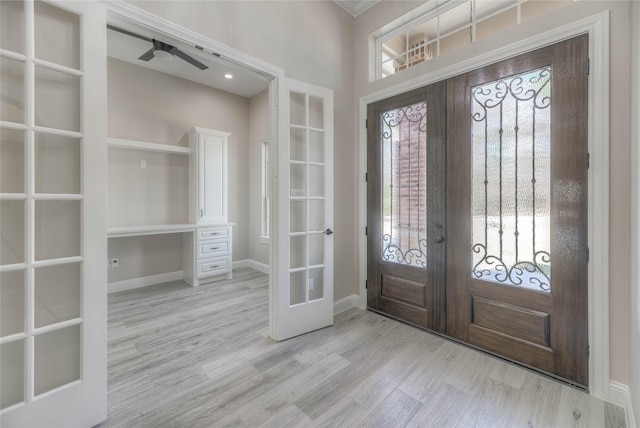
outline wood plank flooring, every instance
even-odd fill
[[[282,342],[275,342],[268,337],[268,276],[248,268],[234,270],[234,278],[193,288],[182,282],[175,282],[109,295],[108,419],[101,427],[451,427],[625,427],[623,410],[556,381],[371,312],[353,309],[337,315],[334,326]]]

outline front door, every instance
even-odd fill
[[[438,275],[446,278],[445,322],[432,328],[457,339],[584,387],[588,386],[587,291],[587,243],[587,105],[588,39],[585,35],[448,79],[446,101],[441,106],[447,115],[446,160],[446,224],[446,233],[435,233],[430,240],[446,241],[446,269]],[[385,235],[375,228],[376,219],[370,217],[369,228],[374,234],[369,240],[384,243]],[[398,312],[382,311],[414,323],[412,310]],[[370,287],[370,303],[375,300],[376,287]],[[377,192],[384,195],[386,188],[382,185]],[[376,263],[370,256],[369,268]],[[386,132],[382,126],[376,132]]]
[[[442,82],[369,105],[368,111],[368,214],[368,307],[428,329],[444,331],[445,205],[445,151],[446,111],[442,107],[446,99],[446,84]]]

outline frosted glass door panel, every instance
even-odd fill
[[[291,151],[290,159],[296,161],[306,161],[307,157],[306,130],[297,128],[292,128],[290,131],[290,153]]]
[[[309,201],[309,231],[323,231],[325,227],[325,221],[324,214],[325,204],[324,200],[313,199]]]
[[[35,124],[38,126],[80,132],[80,110],[81,106],[80,99],[81,77],[71,75],[41,67],[35,67]]]
[[[309,301],[317,300],[323,298],[323,288],[322,284],[324,283],[323,273],[324,269],[320,268],[309,269]]]
[[[292,164],[290,167],[290,197],[306,197],[307,194],[306,189],[306,183],[307,179],[306,174],[306,165],[296,164]]]
[[[324,143],[324,132],[315,130],[309,130],[309,162],[324,163],[324,150],[325,152]]]
[[[25,194],[25,145],[24,141],[25,135],[23,131],[19,131],[6,129],[0,130],[0,193],[16,193]]]
[[[309,96],[309,127],[319,129],[324,129],[323,103],[323,99],[318,97]]]
[[[35,141],[35,193],[80,194],[81,159],[80,140],[76,138],[40,134],[36,134]]]
[[[35,54],[36,58],[48,61],[71,68],[76,69],[80,69],[80,21],[79,16],[56,7],[41,1],[36,1],[34,6],[35,40]]]
[[[294,305],[306,302],[305,284],[306,280],[306,271],[299,271],[297,272],[292,272],[290,275],[290,305]]]
[[[24,26],[25,21],[24,4],[22,1],[0,1],[0,48],[22,54],[24,54],[24,33],[25,35]]]
[[[25,124],[25,89],[24,85],[25,79],[25,64],[20,61],[0,56],[0,74],[2,77],[0,80],[0,92],[2,96],[0,99],[0,120],[4,121]]]
[[[80,343],[81,329],[80,325],[72,326],[37,335],[34,339],[34,392],[36,396],[56,388],[80,379],[81,374]]]
[[[81,263],[73,263],[39,268],[35,268],[35,302],[34,315],[36,328],[42,327],[80,317],[81,309]]]
[[[306,232],[306,221],[307,217],[306,212],[306,201],[292,201],[290,205],[290,232]]]
[[[324,264],[324,241],[325,237],[324,232],[320,234],[315,234],[309,235],[309,266],[318,266]]]
[[[306,115],[305,94],[303,94],[292,92],[290,95],[290,125],[306,126]]]
[[[13,405],[23,402],[25,398],[25,391],[24,387],[25,381],[25,340],[18,340],[0,345],[0,379],[3,379],[0,383],[0,409],[5,409]]]
[[[80,233],[77,226],[81,223],[81,206],[80,201],[35,201],[35,260],[42,260],[77,256],[81,256]]]
[[[4,200],[0,202],[0,265],[7,265],[25,262],[25,202],[22,200]]]
[[[290,255],[290,269],[296,269],[306,267],[307,257],[306,245],[307,245],[306,235],[297,235],[290,237],[291,252]]]
[[[25,280],[25,269],[20,270],[0,272],[0,338],[19,333],[24,333],[25,329],[25,311],[26,307]]]
[[[310,165],[309,168],[309,197],[322,197],[325,195],[324,188],[324,166]]]

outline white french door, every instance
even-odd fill
[[[333,108],[333,91],[298,81],[282,78],[279,90],[279,121],[280,143],[278,147],[278,217],[277,279],[275,289],[275,340],[282,340],[328,326],[333,324]]]
[[[94,426],[106,418],[106,37],[106,14],[103,6],[95,1],[17,1],[0,1],[0,53],[1,75],[0,126],[0,220],[0,427]]]

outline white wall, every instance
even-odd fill
[[[164,144],[188,145],[185,133],[194,125],[232,133],[228,141],[229,221],[237,223],[233,231],[233,260],[243,260],[248,257],[249,215],[248,195],[249,179],[248,169],[249,149],[249,99],[110,58],[108,62],[108,136]],[[178,155],[153,154],[111,149],[109,168],[109,226],[152,224],[161,222],[188,223],[188,163]],[[149,238],[134,238],[145,241],[134,245],[122,245],[122,238],[111,239],[109,245],[109,258],[119,257],[121,266],[116,269],[109,269],[109,282],[176,271],[175,263],[167,263],[168,252],[172,251],[177,260],[182,260],[182,238],[179,233],[162,237],[162,247],[147,244]],[[145,249],[144,267],[140,267],[138,250]],[[139,156],[148,161],[147,170],[139,168]]]
[[[357,275],[358,263],[357,242],[357,144],[354,134],[353,59],[353,18],[334,3],[325,1],[135,1],[131,3],[158,16],[286,70],[288,77],[329,88],[334,90],[335,110],[334,159],[335,163],[334,190],[335,200],[334,219],[334,299],[338,300],[358,292]]]
[[[386,2],[382,1],[356,18],[354,39],[355,53],[355,95],[356,99],[421,75],[434,72],[480,54],[485,53],[538,34],[598,13],[607,9],[611,11],[610,32],[611,51],[610,56],[610,187],[610,278],[610,379],[626,384],[630,383],[630,372],[640,370],[636,359],[631,367],[629,342],[630,328],[629,286],[630,282],[630,207],[631,191],[630,170],[629,59],[628,47],[630,30],[629,19],[630,3],[623,1],[577,1],[559,10],[493,35],[387,78],[369,83],[369,59],[368,54],[369,34],[424,2]]]
[[[250,112],[249,163],[250,167],[249,176],[249,212],[250,210],[248,243],[249,251],[249,258],[263,264],[269,265],[269,244],[261,242],[259,238],[262,232],[262,143],[270,137],[269,111],[269,91],[264,91],[250,99]]]
[[[630,294],[630,309],[631,317],[630,340],[630,379],[629,383],[633,409],[636,421],[640,419],[640,192],[640,120],[637,120],[640,116],[640,2],[632,2],[631,11],[629,17],[631,25],[631,36],[630,51],[632,63],[631,84],[631,117],[635,118],[631,123],[632,141],[632,168],[633,174],[632,191],[632,260],[631,264],[633,271]]]

